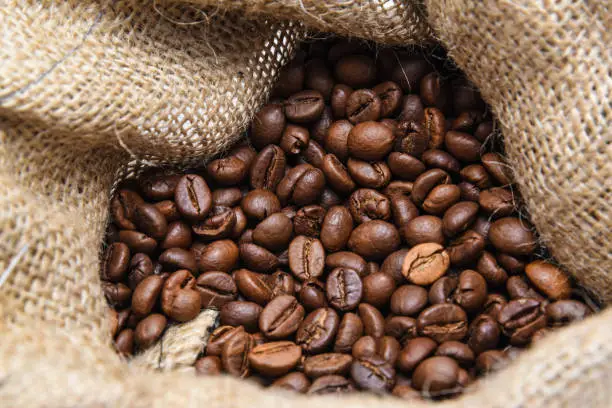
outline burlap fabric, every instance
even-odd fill
[[[424,5],[393,0],[334,2],[330,6],[315,0],[284,2],[191,0],[184,7],[158,2],[85,0],[59,1],[7,0],[0,1],[0,331],[0,406],[164,406],[249,407],[256,406],[333,407],[339,403],[333,398],[309,398],[264,390],[231,378],[195,379],[188,367],[204,344],[214,315],[207,311],[193,322],[193,329],[175,328],[149,353],[127,364],[112,351],[98,275],[98,254],[106,224],[109,193],[115,181],[129,171],[153,164],[184,166],[202,163],[234,142],[271,89],[279,67],[291,57],[295,44],[304,37],[304,26],[371,39],[388,44],[422,43],[436,36],[482,92],[500,120],[508,155],[532,219],[552,253],[581,283],[605,303],[612,300],[611,199],[612,149],[610,125],[612,84],[611,15],[606,0],[545,2],[492,0],[483,2],[430,0]],[[608,407],[612,400],[612,311],[607,311],[549,337],[506,370],[479,384],[463,396],[440,406],[581,406]],[[360,395],[345,397],[341,403],[356,408],[377,404],[384,407],[407,406],[407,402]]]

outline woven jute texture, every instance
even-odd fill
[[[157,1],[70,0],[66,1],[0,0],[0,359],[0,407],[198,406],[208,408],[270,406],[336,408],[339,400],[328,397],[309,398],[260,389],[256,385],[229,378],[195,378],[189,366],[204,346],[216,313],[207,310],[187,325],[173,327],[150,351],[127,363],[113,351],[98,274],[99,254],[106,224],[110,191],[120,177],[149,165],[188,166],[201,164],[236,141],[273,86],[279,68],[289,60],[306,27],[375,40],[382,44],[415,44],[438,38],[482,93],[500,120],[509,160],[535,226],[555,257],[589,290],[605,304],[612,300],[611,187],[612,138],[610,129],[612,81],[611,14],[606,0],[508,1],[429,0],[424,3],[392,0],[334,1],[189,0],[187,5]],[[546,407],[567,406],[610,407],[612,397],[612,309],[552,334],[505,370],[480,382],[459,399],[439,404],[444,407]],[[365,395],[344,397],[340,403],[352,408],[408,406],[407,402]]]

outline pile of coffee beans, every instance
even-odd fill
[[[111,203],[112,220],[101,274],[105,296],[113,307],[113,334],[117,350],[127,356],[155,344],[169,325],[190,321],[206,308],[220,309],[220,323],[194,367],[200,375],[226,374],[254,378],[262,384],[312,394],[338,393],[365,390],[408,398],[443,398],[461,393],[477,377],[506,366],[526,347],[556,328],[586,317],[593,311],[579,297],[566,273],[550,261],[528,222],[518,212],[520,201],[503,157],[494,123],[477,91],[447,61],[419,51],[373,50],[360,43],[334,40],[307,45],[283,71],[272,99],[255,115],[247,140],[204,168],[175,175],[159,171],[121,185]]]

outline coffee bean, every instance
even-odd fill
[[[457,288],[454,293],[454,301],[468,313],[474,312],[482,308],[487,296],[487,285],[485,279],[478,273],[472,270],[464,270],[459,276]]]
[[[506,283],[508,276],[507,272],[500,266],[494,256],[490,252],[484,251],[480,257],[477,264],[476,268],[479,273],[484,277],[486,281],[489,286],[498,287],[503,287]]]
[[[444,115],[441,110],[435,107],[429,107],[424,110],[424,119],[423,123],[425,131],[428,135],[429,141],[428,145],[429,149],[439,149],[444,143],[446,131],[446,121]]]
[[[139,283],[148,276],[153,275],[154,267],[150,257],[145,254],[139,253],[133,256],[130,263],[128,275],[128,285],[130,289],[134,290]]]
[[[498,350],[489,350],[482,353],[477,357],[476,362],[476,367],[477,371],[481,374],[485,374],[494,372],[499,370],[507,366],[509,362],[504,353]]]
[[[402,268],[405,257],[409,249],[401,249],[394,252],[387,256],[381,266],[381,272],[390,275],[395,280],[396,284],[402,283],[405,279],[402,273]]]
[[[465,167],[460,171],[461,178],[466,182],[470,183],[474,185],[480,189],[487,189],[492,186],[491,179],[487,171],[482,165],[478,164],[473,164]]]
[[[250,173],[250,184],[253,189],[262,189],[275,191],[278,184],[284,175],[286,164],[286,157],[284,152],[279,146],[273,145],[268,145],[260,151],[251,164]]]
[[[360,89],[351,93],[347,99],[346,108],[346,115],[350,122],[354,124],[369,121],[377,121],[381,115],[382,103],[377,94],[373,90],[367,89]]]
[[[213,376],[221,374],[222,370],[222,364],[220,358],[216,356],[207,356],[197,359],[194,365],[197,376]]]
[[[349,353],[355,343],[363,334],[363,324],[359,316],[353,313],[345,313],[340,322],[334,345],[333,351],[337,353]]]
[[[135,288],[132,297],[131,306],[132,312],[142,317],[146,316],[151,313],[156,304],[162,289],[164,281],[159,275],[152,275],[143,279]]]
[[[133,329],[128,328],[123,330],[119,333],[115,339],[115,348],[119,354],[125,357],[133,355],[134,343],[134,339],[135,335]]]
[[[160,314],[151,314],[139,322],[134,333],[134,339],[137,345],[142,349],[149,347],[159,339],[166,327],[167,323],[166,317]]]
[[[376,339],[376,344],[377,350],[376,354],[391,364],[391,366],[394,366],[401,350],[401,346],[397,339],[391,336],[384,336]]]
[[[418,176],[414,183],[411,194],[411,198],[417,205],[422,206],[425,200],[429,194],[436,186],[451,183],[451,178],[444,170],[438,169],[431,169]]]
[[[410,317],[404,316],[391,316],[386,319],[385,324],[385,335],[387,335],[396,338],[403,346],[411,339],[417,336],[416,321],[415,319]]]
[[[254,271],[264,273],[272,271],[279,267],[280,263],[278,257],[273,253],[262,247],[255,244],[245,243],[240,245],[239,249],[240,257],[241,259],[248,268]]]
[[[423,77],[432,70],[431,66],[425,59],[420,56],[408,55],[410,56],[402,56],[393,69],[391,76],[392,80],[402,87],[403,91],[407,93],[415,92],[419,87],[420,82]]]
[[[425,243],[445,244],[445,237],[443,233],[443,223],[441,219],[437,217],[429,215],[424,215],[413,218],[405,225],[403,231],[403,235],[408,244],[414,246]]]
[[[238,291],[238,289],[234,280],[229,274],[218,271],[212,271],[201,274],[196,281],[196,290],[200,293],[201,299],[201,304],[202,308],[207,308],[211,307],[215,308],[219,308],[225,304],[236,299]]]
[[[444,213],[443,222],[443,231],[446,236],[452,237],[468,229],[473,222],[475,221],[479,207],[479,204],[469,201],[462,201],[455,204]]]
[[[384,318],[379,310],[373,306],[366,303],[361,303],[358,308],[360,317],[363,323],[364,327],[364,332],[367,336],[371,336],[375,338],[379,338],[384,335],[384,331],[385,323]]]
[[[224,345],[229,339],[241,332],[244,332],[244,327],[240,326],[234,327],[227,325],[223,325],[225,326],[220,326],[213,331],[210,336],[208,342],[206,346],[206,354],[209,356],[220,356]]]
[[[358,273],[352,269],[342,268],[336,268],[331,271],[327,278],[326,285],[326,292],[329,303],[339,311],[348,311],[354,309],[360,303],[363,293],[363,285]]]
[[[318,205],[309,205],[298,210],[293,220],[293,226],[296,235],[304,235],[316,238],[320,236],[322,225],[326,212],[324,208]]]
[[[423,103],[429,106],[435,106],[442,110],[445,109],[449,101],[450,87],[450,83],[439,75],[437,72],[430,72],[421,79],[420,84],[420,92]]]
[[[272,376],[277,376],[285,374],[296,366],[302,355],[302,349],[294,343],[289,341],[277,341],[263,344],[255,347],[250,350],[248,354],[249,365],[263,375]]]
[[[261,189],[256,189],[249,192],[242,200],[241,207],[247,217],[254,220],[261,221],[271,215],[280,211],[281,209],[281,205],[277,196],[273,193],[267,190]]]
[[[497,321],[500,312],[503,307],[507,302],[507,299],[503,296],[499,294],[489,294],[485,302],[484,307],[484,313],[485,313],[493,317]]]
[[[358,159],[369,161],[382,160],[392,149],[395,138],[393,132],[386,126],[377,122],[371,121],[358,123],[349,133],[347,143],[348,151],[351,156]]]
[[[166,219],[153,204],[140,204],[134,209],[132,218],[138,229],[153,238],[158,240],[163,239],[167,232],[168,225]]]
[[[299,280],[304,281],[310,279],[315,279],[323,274],[325,262],[325,251],[322,244],[318,239],[304,236],[298,236],[289,244],[289,265],[292,272]]]
[[[425,172],[426,168],[424,164],[417,158],[406,153],[396,152],[391,152],[387,158],[387,163],[392,174],[396,177],[410,181],[414,181],[420,175]]]
[[[165,201],[156,202],[154,205],[158,210],[166,219],[168,223],[180,220],[180,214],[177,207],[175,202],[170,200],[163,200]]]
[[[515,207],[514,201],[514,197],[511,191],[503,188],[494,187],[490,189],[481,191],[479,197],[479,203],[481,208],[488,214],[494,217],[503,217],[511,215],[514,211]]]
[[[141,182],[141,190],[145,197],[151,200],[158,201],[172,198],[174,196],[174,192],[180,178],[179,175],[152,174],[145,177]]]
[[[510,339],[510,343],[514,345],[523,345],[528,343],[534,332],[546,326],[546,317],[542,312],[542,307],[541,302],[535,299],[523,298],[509,301],[500,311],[498,319],[503,331]]]
[[[111,213],[113,220],[117,225],[121,229],[134,230],[136,227],[132,220],[135,208],[144,203],[143,199],[135,192],[125,189],[121,189],[115,195],[111,201]]]
[[[353,180],[354,180],[360,185],[367,188],[376,189],[382,188],[390,182],[391,178],[391,173],[389,168],[386,163],[382,161],[376,162],[368,162],[349,158],[347,164],[349,173]]]
[[[480,189],[476,186],[468,182],[462,182],[457,185],[461,191],[461,200],[465,201],[479,202]]]
[[[409,373],[415,369],[422,361],[433,354],[437,347],[436,342],[427,337],[417,337],[408,341],[400,353],[396,364],[398,368],[405,373]]]
[[[347,169],[341,161],[333,154],[328,154],[324,156],[321,166],[327,181],[334,190],[341,194],[345,195],[349,194],[354,190],[356,186]]]
[[[372,89],[378,96],[381,102],[381,108],[380,117],[386,117],[391,116],[397,112],[401,105],[403,93],[400,87],[395,83],[391,81],[387,81],[377,85]]]
[[[308,164],[300,164],[290,170],[280,182],[276,190],[278,197],[282,203],[286,203],[291,202],[299,206],[302,206],[314,203],[320,195],[325,185],[325,177],[322,171]]]
[[[470,347],[464,343],[456,341],[448,341],[440,344],[437,349],[435,353],[436,356],[444,356],[449,357],[455,360],[460,366],[469,368],[473,363],[475,359],[474,353]]]
[[[501,333],[499,326],[495,318],[487,314],[481,314],[473,320],[469,327],[467,344],[477,355],[489,350],[495,349],[498,345]]]
[[[211,161],[206,167],[207,173],[214,182],[220,185],[230,186],[237,185],[245,178],[249,170],[249,166],[242,160],[235,156],[229,156]]]
[[[399,247],[400,243],[400,238],[398,230],[392,224],[379,220],[374,220],[365,222],[355,228],[351,234],[348,243],[348,247],[359,255],[369,260],[380,260],[384,258]]]
[[[422,155],[422,160],[425,165],[431,168],[437,168],[452,174],[460,173],[461,168],[460,162],[447,152],[443,150],[434,149],[430,149],[425,151]]]
[[[292,372],[279,378],[272,383],[271,387],[276,388],[281,388],[287,390],[301,393],[305,393],[309,388],[311,384],[309,379],[306,376],[306,375],[300,372]]]
[[[186,223],[179,221],[175,221],[168,225],[167,233],[164,239],[160,244],[160,248],[164,249],[177,248],[187,248],[191,246],[192,240],[191,229]]]
[[[394,145],[394,150],[411,155],[420,159],[422,155],[427,149],[430,142],[430,136],[429,134],[421,122],[409,121],[399,121],[393,131],[396,139]]]
[[[445,138],[445,144],[446,148],[453,156],[462,161],[467,162],[474,162],[480,160],[480,152],[482,145],[476,138],[468,134],[451,130],[446,133]]]
[[[350,371],[351,377],[361,389],[363,389],[378,393],[391,390],[395,383],[395,371],[390,363],[389,363],[382,358],[377,356],[369,356],[353,361]]]
[[[393,395],[404,400],[420,400],[421,396],[420,392],[408,385],[396,385],[392,391],[392,395]]]
[[[497,153],[490,152],[483,155],[481,159],[484,166],[489,173],[502,185],[508,185],[512,184],[512,180],[510,176],[509,177],[510,170],[509,166],[505,162],[501,155]]]
[[[545,309],[548,320],[553,326],[563,326],[573,322],[582,320],[590,315],[591,311],[588,306],[581,302],[574,300],[558,300],[558,301],[548,304]]]
[[[496,258],[499,263],[503,268],[507,270],[509,274],[513,274],[514,275],[522,273],[524,271],[526,264],[525,260],[519,256],[515,256],[505,253],[497,253]]]
[[[359,224],[369,221],[376,220],[388,220],[391,216],[391,209],[390,200],[384,195],[373,189],[358,189],[349,197],[349,209],[354,220]]]
[[[498,220],[492,223],[489,232],[489,238],[497,250],[516,256],[530,255],[535,250],[536,244],[535,238],[529,227],[522,222],[519,218],[507,217]]]
[[[451,265],[456,266],[471,264],[477,260],[485,248],[486,243],[484,237],[477,233],[471,230],[468,230],[458,237],[451,241],[447,248],[451,264]]]
[[[566,299],[570,297],[572,289],[570,280],[566,273],[556,266],[540,260],[536,260],[528,264],[525,268],[525,272],[530,281],[538,290],[546,295],[550,298],[555,300],[562,299]]]
[[[424,108],[421,100],[419,95],[413,94],[408,94],[403,97],[401,104],[401,112],[399,118],[401,121],[416,122],[421,122],[424,118]]]
[[[220,310],[220,321],[222,325],[239,326],[243,326],[246,331],[253,333],[258,330],[258,320],[263,308],[259,305],[253,302],[243,301],[232,301],[223,305]]]
[[[304,373],[309,377],[314,379],[328,375],[344,375],[348,373],[353,360],[352,356],[348,354],[334,353],[324,353],[317,355],[306,357],[304,364]]]
[[[123,279],[127,273],[130,262],[130,251],[127,245],[121,242],[115,242],[109,246],[106,252],[103,268],[103,279],[115,282],[117,282]]]
[[[429,393],[437,393],[450,390],[457,386],[459,373],[459,366],[456,361],[451,358],[442,356],[435,356],[427,359],[420,363],[414,372],[412,377],[413,381],[413,386],[417,389]]]
[[[340,319],[337,313],[332,308],[321,308],[315,310],[306,316],[304,320],[299,326],[296,337],[296,343],[300,345],[308,353],[318,353],[326,349],[331,345],[333,341],[339,326]]]
[[[266,337],[272,339],[282,339],[290,336],[297,331],[304,318],[305,312],[303,306],[299,304],[295,297],[286,295],[281,295],[271,300],[264,308],[259,317],[259,327]]]
[[[391,206],[391,210],[395,224],[399,229],[402,236],[405,240],[406,226],[411,221],[419,215],[418,209],[410,199],[408,196],[401,194],[393,194],[390,196]]]
[[[352,354],[355,359],[359,359],[362,358],[376,355],[377,349],[376,339],[370,335],[366,335],[357,340],[354,344],[352,348]]]
[[[344,377],[336,375],[329,375],[320,377],[314,380],[307,392],[307,394],[322,395],[350,393],[356,390],[353,385],[349,380]]]
[[[405,257],[402,269],[402,273],[408,281],[417,285],[429,285],[445,274],[450,264],[448,253],[442,246],[434,243],[423,243],[415,246],[409,250]]]
[[[350,95],[353,91],[352,87],[342,84],[336,84],[332,90],[330,102],[334,118],[338,119],[345,118],[347,114],[346,112],[347,104]]]
[[[261,221],[253,231],[253,242],[271,251],[277,251],[287,247],[293,235],[293,224],[289,218],[284,214],[280,212],[276,212]]]
[[[538,300],[543,302],[544,298],[540,294],[531,287],[523,277],[519,276],[511,276],[506,283],[506,289],[511,299],[529,298]]]
[[[284,109],[286,117],[291,121],[297,123],[309,123],[314,121],[320,117],[325,107],[323,96],[320,92],[313,90],[303,90],[289,97],[284,103]]]
[[[313,140],[311,140],[308,144],[300,153],[300,157],[308,163],[314,166],[321,169],[324,156],[326,155],[326,151],[322,148],[320,144]]]
[[[332,123],[325,139],[325,148],[329,154],[334,154],[341,161],[347,160],[348,154],[348,137],[354,126],[347,120],[339,120]]]
[[[175,272],[164,282],[161,293],[161,305],[162,309],[167,316],[179,322],[185,322],[194,319],[199,313],[201,306],[201,298],[199,292],[195,289],[196,281],[192,274],[187,270],[180,270]]]
[[[369,86],[376,79],[376,66],[373,60],[367,56],[359,55],[349,55],[339,59],[334,68],[334,75],[338,81],[354,88],[365,87]]]
[[[207,184],[203,178],[197,175],[192,174],[188,174],[181,177],[176,187],[174,198],[179,212],[185,217],[191,221],[197,221],[205,219],[212,206],[212,194]]]
[[[132,295],[132,290],[127,286],[122,283],[114,283],[102,281],[102,289],[106,299],[107,299],[108,303],[115,307],[123,307],[129,304],[130,299]]]
[[[466,312],[460,307],[453,304],[444,303],[434,305],[427,308],[420,313],[417,319],[417,328],[420,334],[431,338],[439,343],[446,341],[453,340],[461,341],[466,335],[468,330],[468,322]]]
[[[279,104],[266,104],[256,114],[253,120],[250,131],[250,140],[254,147],[258,149],[261,149],[270,144],[278,144],[281,138],[282,132],[285,127],[286,121],[283,111],[283,107]]]
[[[310,137],[308,129],[304,128],[304,127],[288,124],[283,132],[282,137],[280,142],[280,146],[286,154],[291,155],[296,155],[303,151],[309,143]]]
[[[441,184],[433,188],[426,197],[422,205],[423,209],[428,213],[437,215],[442,214],[451,206],[459,201],[461,193],[459,187],[453,184]]]
[[[215,241],[206,246],[196,249],[194,256],[197,260],[199,270],[202,272],[217,270],[225,272],[232,270],[237,263],[239,254],[238,252],[238,248],[234,242],[229,240],[218,240],[220,241]],[[194,251],[194,245],[190,250]]]
[[[170,248],[163,252],[159,257],[159,262],[161,263],[165,270],[172,271],[180,269],[186,269],[191,272],[195,272],[198,268],[196,264],[195,258],[192,252],[188,250],[180,248]]]
[[[413,285],[403,285],[396,289],[391,297],[390,309],[395,315],[408,316],[416,316],[427,305],[428,299],[428,295],[427,290],[419,286]]]
[[[324,60],[314,58],[306,63],[306,67],[304,88],[319,91],[326,101],[329,100],[332,88],[333,88],[334,82],[331,71],[327,67]]]
[[[249,360],[248,355],[254,347],[253,340],[250,334],[243,331],[240,331],[228,339],[223,345],[221,356],[221,359],[224,370],[229,374],[237,377],[244,378],[250,374]]]
[[[323,220],[321,228],[321,241],[325,249],[330,252],[334,252],[343,249],[346,245],[353,227],[353,220],[349,211],[344,206],[333,206],[327,212]]]
[[[388,303],[392,296],[396,287],[395,279],[389,274],[381,272],[377,272],[363,277],[363,302],[368,303],[380,309],[384,308]]]
[[[346,268],[355,270],[360,276],[365,276],[366,265],[366,261],[360,256],[353,252],[343,251],[328,255],[325,260],[325,265],[328,269],[341,268]]]
[[[234,270],[232,274],[239,292],[243,296],[247,299],[263,306],[273,298],[272,289],[266,279],[267,275],[260,274],[244,269]]]

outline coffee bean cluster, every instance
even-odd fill
[[[447,63],[431,63],[419,52],[385,50],[376,53],[358,42],[334,41],[311,44],[283,71],[272,99],[255,115],[247,141],[201,169],[177,175],[156,172],[121,187],[111,202],[112,220],[101,274],[105,296],[114,308],[113,334],[117,350],[126,356],[155,344],[169,325],[193,320],[204,308],[220,309],[220,323],[194,367],[199,374],[256,378],[261,384],[315,395],[363,390],[409,398],[442,398],[460,393],[477,377],[505,366],[525,348],[555,328],[586,317],[593,311],[577,298],[567,274],[546,260],[531,226],[517,212],[520,201],[497,144],[494,124],[477,92]]]

